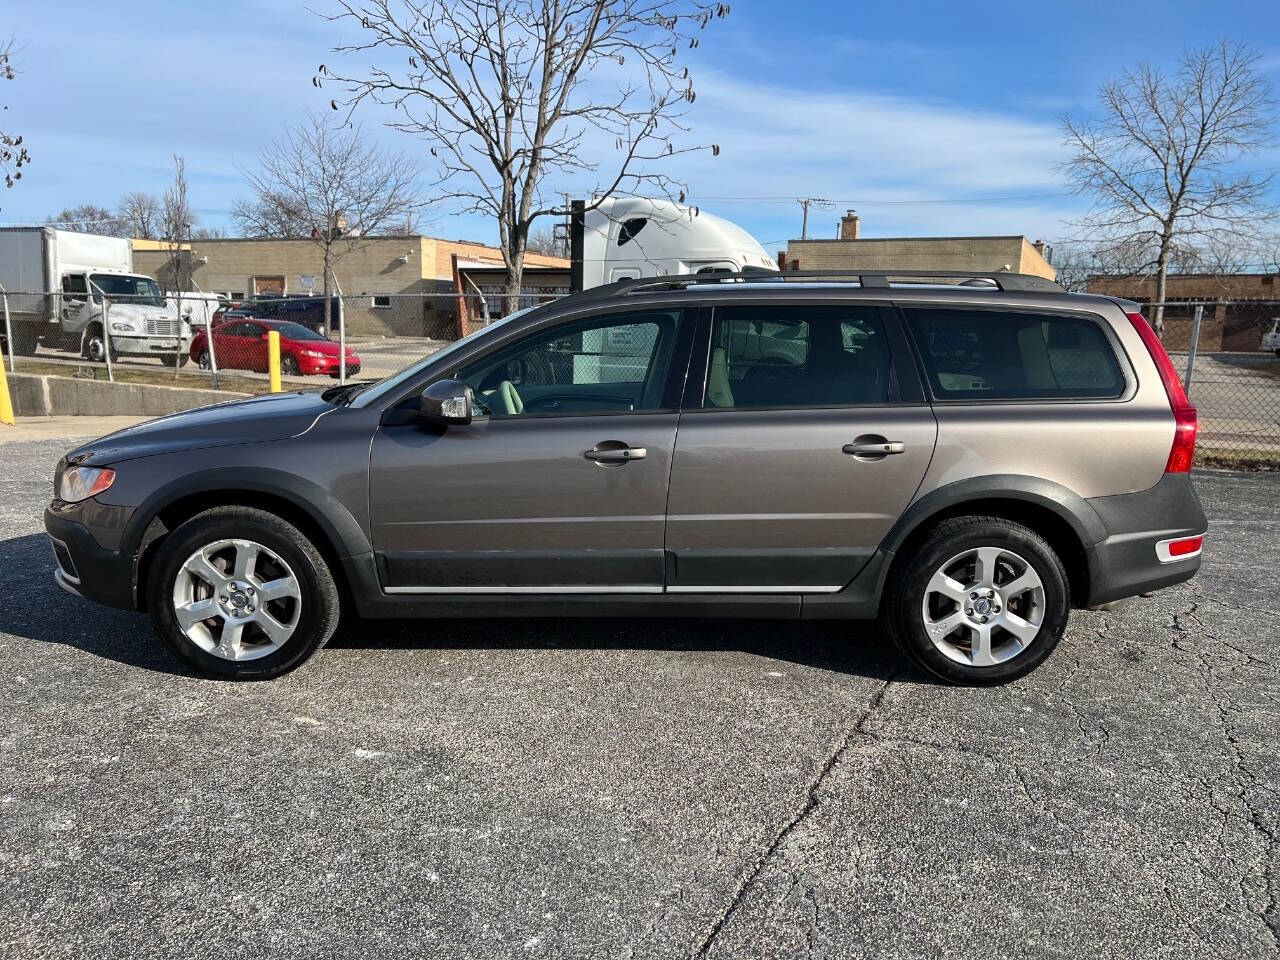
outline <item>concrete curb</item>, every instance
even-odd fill
[[[61,416],[76,415],[99,416],[163,416],[211,404],[252,396],[244,393],[44,375],[16,374],[8,376],[15,416]]]

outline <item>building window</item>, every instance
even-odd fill
[[[372,308],[389,308],[392,306],[391,295],[374,295],[372,298]]]
[[[245,295],[243,291],[231,291],[228,295],[232,301],[242,301],[245,299]]]

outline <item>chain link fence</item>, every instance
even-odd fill
[[[503,315],[504,299],[494,292],[332,296],[289,296],[238,301],[201,292],[147,296],[112,295],[98,290],[70,290],[45,293],[11,292],[0,293],[0,351],[10,372],[80,377],[258,393],[269,391],[268,332],[279,333],[282,381],[286,389],[322,388],[332,382],[384,378]],[[525,292],[521,307],[556,298],[557,293]]]
[[[1200,416],[1196,463],[1205,465],[1280,467],[1280,329],[1280,300],[1192,300],[1164,303],[1163,341]],[[1145,316],[1154,318],[1157,304],[1143,304]]]
[[[505,303],[498,291],[328,297],[303,295],[238,302],[198,292],[149,297],[114,296],[97,289],[38,293],[6,292],[0,299],[0,348],[11,371],[209,388],[242,393],[263,393],[269,389],[267,331],[279,332],[284,389],[314,389],[351,379],[372,380],[391,374],[503,315]],[[1198,463],[1280,467],[1280,300],[1165,302],[1163,340],[1200,413]],[[556,298],[561,291],[526,291],[521,307]],[[1143,304],[1147,317],[1154,318],[1156,304]]]

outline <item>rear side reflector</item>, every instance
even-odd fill
[[[1193,557],[1197,555],[1202,551],[1204,535],[1158,541],[1156,545],[1156,552],[1159,560],[1166,563]]]
[[[1181,381],[1163,345],[1141,313],[1129,313],[1127,316],[1144,343],[1161,377],[1175,420],[1175,435],[1165,469],[1165,473],[1181,473],[1190,471],[1193,463],[1198,420],[1196,408],[1187,397]]]

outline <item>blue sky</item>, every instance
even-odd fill
[[[800,209],[793,198],[821,195],[837,203],[811,215],[811,235],[830,236],[844,207],[858,207],[868,236],[1010,233],[1055,240],[1071,232],[1064,222],[1081,211],[1081,201],[1066,195],[1055,165],[1064,157],[1057,120],[1063,112],[1089,113],[1098,84],[1139,59],[1172,66],[1181,48],[1225,37],[1254,44],[1280,94],[1280,18],[1262,15],[1266,5],[1236,0],[1026,5],[933,2],[890,4],[799,0],[790,4],[739,0],[690,56],[699,96],[688,117],[697,141],[722,145],[718,159],[704,153],[677,158],[669,170],[690,183],[692,202],[741,223],[773,252],[799,233]],[[64,206],[87,201],[110,207],[128,190],[162,191],[172,174],[171,153],[186,156],[192,205],[204,223],[227,226],[230,204],[247,192],[240,169],[253,166],[258,151],[309,110],[324,109],[330,94],[309,83],[316,64],[331,60],[330,47],[352,37],[306,9],[326,9],[326,1],[226,0],[211,4],[124,0],[115,4],[60,0],[12,6],[6,18],[19,47],[19,79],[0,88],[9,108],[2,122],[24,134],[35,159],[17,188],[0,192],[0,223],[38,222]],[[489,221],[437,208],[424,232],[492,242],[497,232]],[[378,127],[380,116],[368,112],[362,121],[381,141],[431,162],[423,143]],[[1249,161],[1250,168],[1280,167],[1280,149]]]

